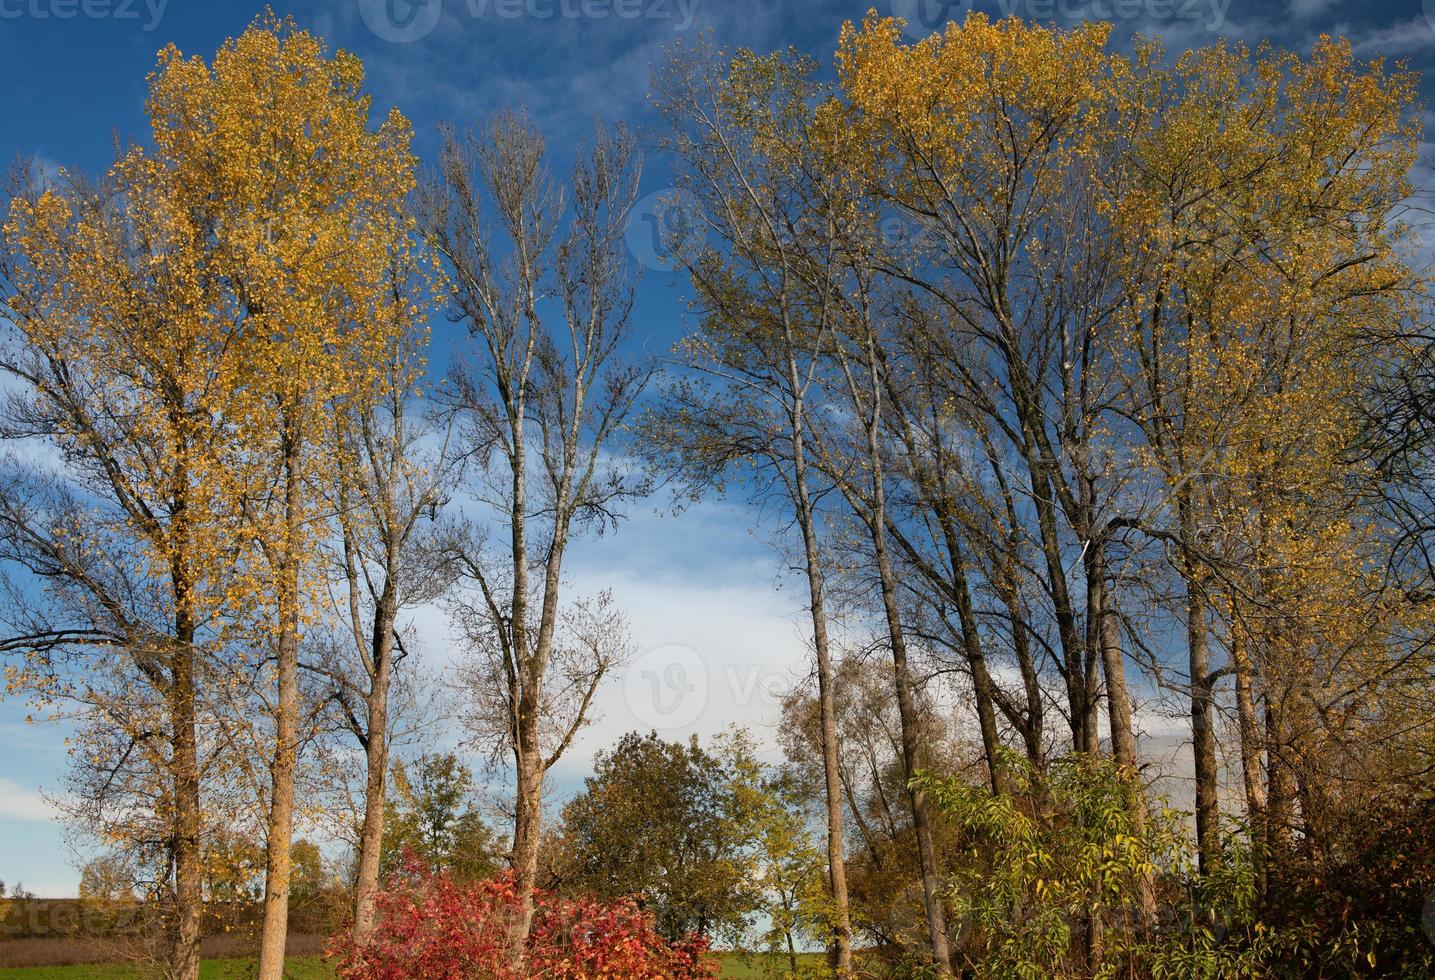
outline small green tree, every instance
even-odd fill
[[[744,738],[738,737],[732,746],[733,796],[741,823],[752,828],[749,874],[756,906],[767,925],[758,938],[768,955],[768,972],[791,978],[803,975],[798,950],[808,939],[820,942],[833,933],[836,910],[827,886],[826,851],[814,837],[808,820],[806,788],[790,769],[766,767],[753,756]]]
[[[264,860],[263,848],[250,836],[239,830],[220,828],[215,831],[205,845],[203,853],[204,891],[206,902],[237,907],[248,905],[262,896]]]
[[[295,840],[292,849],[292,857],[293,865],[291,887],[291,899],[297,905],[313,900],[324,887],[325,881],[324,860],[318,845],[306,839]]]
[[[83,901],[106,907],[122,903],[129,903],[135,900],[133,871],[122,855],[106,854],[87,861],[82,868],[78,889],[78,897]]]
[[[736,941],[745,936],[758,904],[749,874],[754,830],[750,802],[738,789],[738,775],[729,752],[705,750],[695,738],[688,742],[665,742],[654,733],[644,736],[635,732],[624,736],[611,750],[599,754],[584,789],[564,807],[560,839],[561,887],[568,892],[602,897],[641,896],[663,936],[674,940],[692,932]]]
[[[412,771],[400,759],[394,762],[382,860],[383,873],[387,875],[405,852],[411,852],[434,868],[445,869],[462,880],[476,880],[491,875],[500,865],[492,832],[473,805],[473,774],[451,753],[424,754],[412,764]]]

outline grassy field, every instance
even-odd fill
[[[82,965],[14,968],[0,969],[0,980],[145,980],[148,974],[130,967],[112,964],[88,964]],[[241,980],[255,975],[255,961],[251,959],[214,959],[201,962],[200,980]],[[289,959],[285,975],[293,980],[324,980],[333,976],[332,972],[318,957],[301,957]]]
[[[768,954],[750,954],[724,953],[721,976],[725,978],[742,978],[742,980],[760,980],[770,975],[783,976],[788,964],[786,957],[781,957],[773,966],[777,967],[771,975],[767,971],[770,961]],[[799,966],[805,970],[810,970],[821,966],[825,961],[825,953],[798,953]]]
[[[144,980],[146,975],[132,968],[110,964],[91,964],[85,965],[13,968],[0,968],[0,980]],[[240,980],[254,975],[255,963],[253,959],[216,959],[202,961],[201,980]],[[756,980],[765,976],[765,957],[761,955],[744,955],[728,953],[723,955],[722,977]],[[324,980],[333,976],[332,972],[317,956],[290,959],[286,975],[294,980]],[[811,955],[820,959],[820,954],[804,954],[804,958]]]

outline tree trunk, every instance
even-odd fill
[[[1285,722],[1283,716],[1284,706],[1274,691],[1266,690],[1265,740],[1267,769],[1267,803],[1265,813],[1265,842],[1267,861],[1267,886],[1272,887],[1275,883],[1270,881],[1270,876],[1279,871],[1291,843],[1296,790],[1294,773],[1287,757]]]
[[[1099,542],[1089,544],[1086,562],[1088,601],[1088,644],[1100,651],[1101,665],[1105,678],[1112,753],[1116,762],[1134,778],[1139,764],[1133,726],[1131,705],[1126,680],[1118,619],[1107,590],[1105,549]]]
[[[285,507],[286,537],[278,591],[279,634],[276,647],[278,685],[275,724],[275,753],[271,765],[271,796],[267,827],[265,899],[258,973],[258,980],[282,980],[287,939],[291,871],[295,781],[297,769],[299,694],[297,671],[299,632],[299,545],[301,510],[299,444],[291,429],[285,439]]]
[[[828,886],[833,905],[832,937],[829,951],[831,964],[840,979],[853,973],[851,922],[845,867],[842,820],[842,793],[835,705],[835,679],[832,672],[821,555],[807,473],[807,456],[804,382],[796,354],[796,344],[790,322],[784,315],[785,366],[790,397],[787,407],[792,440],[793,483],[791,487],[803,542],[818,681],[821,750],[823,758],[827,838]]]
[[[1000,743],[994,704],[994,692],[995,684],[986,665],[984,655],[978,651],[975,655],[969,653],[969,663],[973,678],[973,691],[984,755],[988,765],[989,785],[993,794],[1001,794],[1003,782],[999,749]]]
[[[388,700],[392,668],[397,599],[393,592],[392,569],[383,594],[375,610],[372,637],[372,658],[374,673],[367,698],[365,807],[362,825],[355,890],[355,912],[354,937],[362,941],[372,932],[374,919],[374,901],[378,888],[383,839],[386,801]]]
[[[1145,830],[1148,814],[1139,769],[1139,762],[1132,718],[1132,711],[1124,670],[1124,657],[1120,639],[1119,621],[1107,588],[1104,549],[1093,546],[1093,558],[1088,566],[1090,611],[1098,627],[1094,640],[1100,646],[1103,672],[1106,680],[1108,712],[1113,756],[1127,784],[1131,822],[1138,834]],[[1158,911],[1154,875],[1140,872],[1137,877],[1137,901],[1141,927],[1149,931],[1157,925]]]
[[[1187,628],[1191,699],[1192,736],[1196,793],[1196,831],[1200,873],[1204,875],[1212,872],[1219,857],[1219,804],[1217,794],[1218,775],[1215,734],[1212,722],[1212,683],[1209,659],[1208,626],[1206,620],[1206,602],[1198,586],[1187,577]]]
[[[1074,752],[1082,753],[1095,750],[1090,740],[1091,724],[1088,716],[1094,712],[1088,699],[1085,664],[1085,649],[1078,635],[1057,528],[1056,512],[1052,501],[1054,490],[1039,457],[1039,450],[1033,445],[1035,437],[1023,415],[1023,429],[1027,445],[1023,449],[1033,490],[1033,498],[1038,520],[1039,536],[1055,613],[1062,656],[1062,673],[1067,691]]]
[[[1006,610],[1012,637],[1012,645],[1022,679],[1025,698],[1025,711],[1020,727],[1027,759],[1038,773],[1045,769],[1044,724],[1044,708],[1043,695],[1036,663],[1032,655],[1030,639],[1014,574],[1007,568],[996,585]]]
[[[984,753],[988,766],[990,787],[994,794],[1000,794],[1003,784],[999,753],[1000,742],[995,713],[995,684],[987,667],[967,575],[967,564],[959,537],[950,520],[944,515],[941,523],[947,549],[951,557],[953,593],[956,602],[965,656],[972,674],[974,698]]]
[[[516,755],[523,760],[517,767],[516,779],[514,835],[511,860],[519,896],[519,910],[510,932],[511,956],[521,964],[526,942],[531,930],[534,911],[533,892],[537,882],[537,867],[541,821],[542,788],[543,774],[539,761],[538,726],[521,722],[519,734],[520,749]],[[537,709],[535,704],[529,710],[535,719]]]
[[[561,569],[570,512],[561,492],[555,506],[555,526],[544,569],[544,592],[540,609],[539,627],[532,655],[524,658],[525,674],[517,721],[515,824],[512,857],[520,899],[520,907],[510,937],[513,962],[521,963],[532,925],[542,819],[542,790],[549,760],[545,760],[540,739],[544,683],[557,622]],[[523,645],[516,648],[526,650],[526,635]]]
[[[920,767],[921,733],[897,596],[897,583],[886,539],[885,477],[879,432],[882,417],[880,363],[875,337],[870,334],[863,339],[869,402],[865,405],[847,361],[842,362],[854,404],[862,408],[872,498],[863,506],[858,495],[849,491],[849,498],[864,520],[871,539],[894,667],[894,684],[899,714],[902,771],[913,821],[923,893],[923,901],[933,962],[939,978],[953,975],[939,870],[925,792],[911,781]]]
[[[1255,699],[1253,670],[1243,633],[1238,624],[1233,622],[1232,631],[1231,653],[1235,668],[1237,704],[1243,783],[1258,895],[1265,895],[1263,844],[1264,840],[1265,794],[1261,762],[1261,737]]]
[[[818,682],[821,748],[823,757],[827,835],[828,884],[833,903],[831,958],[838,977],[848,977],[853,970],[850,914],[846,879],[841,810],[842,798],[839,767],[834,688],[825,605],[824,582],[802,455],[805,451],[800,436],[794,440],[796,461],[795,482],[799,521],[804,544]]]
[[[507,936],[509,965],[516,970],[521,970],[534,911],[532,889],[535,873],[523,874],[530,865],[528,853],[536,854],[537,842],[533,834],[535,818],[530,808],[531,771],[538,751],[536,741],[537,704],[532,700],[529,686],[528,611],[528,577],[526,489],[525,403],[520,390],[515,401],[506,405],[511,442],[511,528],[510,543],[513,569],[510,629],[512,649],[511,656],[517,669],[509,684],[517,683],[518,687],[511,690],[514,719],[515,798],[514,827],[510,853],[510,868],[515,872],[518,895],[518,910]]]
[[[175,651],[171,682],[170,707],[174,736],[172,768],[175,801],[173,855],[175,870],[175,920],[171,939],[170,974],[175,980],[198,980],[203,908],[201,832],[202,816],[196,729],[196,704],[194,652],[193,645],[195,632],[188,589],[182,576],[176,576],[177,623]]]
[[[882,519],[880,515],[870,526],[894,665],[895,685],[901,728],[901,750],[904,779],[908,781],[908,793],[917,845],[925,911],[933,960],[939,976],[951,976],[951,959],[937,857],[930,824],[926,792],[910,783],[920,766],[920,727],[910,675],[904,631],[901,625],[896,594],[896,580],[886,547]],[[883,506],[880,488],[876,494],[875,506],[879,515]]]

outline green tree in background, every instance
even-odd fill
[[[560,840],[561,886],[566,892],[604,897],[640,896],[664,936],[674,940],[692,931],[734,939],[744,935],[758,903],[748,873],[753,832],[751,807],[736,785],[741,776],[730,752],[705,750],[696,739],[686,742],[665,742],[652,732],[645,736],[635,732],[624,736],[613,748],[596,756],[594,775],[586,779],[585,788],[564,807]]]
[[[78,889],[78,897],[83,900],[104,905],[123,902],[132,902],[134,898],[134,879],[132,870],[121,855],[106,854],[87,861],[82,868]]]
[[[751,850],[748,872],[765,929],[756,937],[759,946],[769,954],[769,965],[784,964],[788,976],[796,977],[802,972],[798,951],[810,941],[819,943],[832,933],[839,910],[827,888],[825,847],[814,837],[811,807],[815,799],[805,795],[807,786],[790,767],[765,767],[746,750],[744,739],[736,739],[738,746],[733,763],[735,774],[733,793],[741,824],[751,828]]]
[[[407,767],[401,760],[394,762],[382,862],[386,876],[405,852],[410,852],[433,867],[445,869],[463,881],[487,877],[500,866],[492,832],[473,805],[473,774],[451,753],[424,754]]]

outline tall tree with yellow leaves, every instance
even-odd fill
[[[1419,140],[1406,115],[1414,90],[1411,76],[1355,63],[1347,43],[1322,40],[1307,60],[1293,53],[1218,46],[1189,54],[1167,69],[1154,49],[1143,52],[1144,71],[1128,98],[1144,105],[1127,150],[1140,177],[1110,197],[1114,226],[1130,243],[1124,264],[1130,413],[1145,438],[1136,453],[1150,463],[1166,487],[1166,502],[1146,529],[1166,544],[1183,589],[1196,785],[1196,827],[1202,869],[1210,870],[1219,853],[1218,766],[1215,719],[1217,680],[1235,674],[1243,778],[1252,825],[1262,825],[1266,801],[1260,777],[1253,656],[1275,665],[1269,645],[1299,626],[1277,614],[1278,528],[1304,528],[1311,536],[1298,551],[1323,537],[1318,529],[1351,513],[1356,471],[1341,460],[1352,439],[1364,324],[1398,319],[1414,280],[1400,253],[1400,226],[1389,218],[1408,190],[1405,178]],[[1226,665],[1218,665],[1217,612],[1223,606],[1231,618]],[[1231,588],[1237,568],[1263,569],[1254,580]],[[1308,574],[1321,564],[1310,552],[1299,565]]]
[[[1030,488],[1021,508],[1030,513],[1057,636],[1073,743],[1080,752],[1098,749],[1098,701],[1103,673],[1112,746],[1119,762],[1131,768],[1136,760],[1110,552],[1125,515],[1118,505],[1122,474],[1112,463],[1113,376],[1109,366],[1119,288],[1116,245],[1108,234],[1095,175],[1112,163],[1110,133],[1122,118],[1115,85],[1126,63],[1105,50],[1109,27],[1094,23],[1067,32],[975,14],[918,44],[905,44],[897,21],[875,17],[845,30],[837,58],[843,101],[831,124],[842,153],[865,168],[874,205],[922,230],[884,272],[941,311],[925,319],[951,335],[942,344],[966,355],[950,364],[959,388],[951,393],[983,413],[993,433],[1015,455]],[[1074,561],[1084,573],[1074,589],[1065,568]]]
[[[281,977],[288,917],[295,779],[301,734],[298,657],[324,500],[313,488],[337,455],[327,451],[336,404],[361,402],[377,390],[394,328],[405,320],[391,316],[390,266],[394,242],[410,232],[404,201],[414,184],[409,125],[396,111],[371,128],[369,98],[362,93],[363,68],[350,53],[329,53],[320,38],[267,15],[219,49],[211,65],[167,47],[151,80],[150,112],[156,153],[169,181],[194,190],[197,214],[212,255],[211,273],[222,286],[221,312],[230,319],[242,373],[236,380],[237,400],[230,414],[247,484],[242,490],[244,531],[255,543],[254,570],[265,586],[258,641],[272,682],[265,905],[259,976],[265,980]]]
[[[167,915],[169,975],[190,980],[198,976],[202,905],[203,787],[213,773],[215,745],[201,737],[212,686],[242,594],[245,543],[235,531],[234,456],[235,380],[244,374],[237,324],[229,315],[222,285],[211,273],[213,254],[201,187],[173,180],[168,161],[133,150],[125,153],[104,182],[93,186],[69,179],[47,188],[23,173],[4,229],[4,309],[13,341],[4,348],[3,369],[18,384],[6,404],[4,431],[35,464],[6,458],[0,532],[6,566],[23,571],[7,591],[5,649],[27,655],[19,678],[43,699],[75,705],[82,737],[75,753],[81,816],[110,843],[165,871],[153,896]]]

